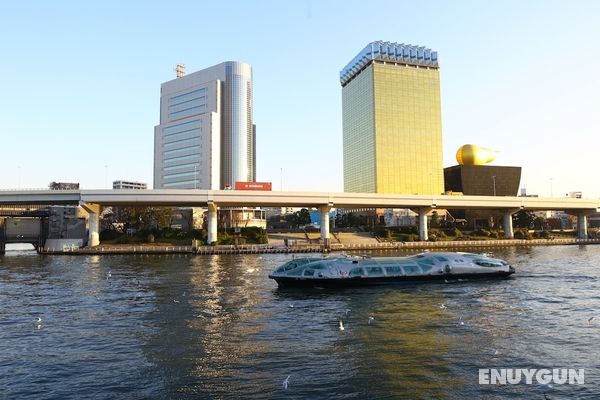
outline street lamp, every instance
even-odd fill
[[[493,195],[496,196],[496,176],[492,176],[493,184]]]

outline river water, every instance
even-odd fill
[[[427,398],[446,399],[495,398],[542,399],[600,398],[600,245],[494,249],[493,254],[510,262],[518,270],[512,279],[491,281],[415,284],[404,286],[356,288],[340,290],[279,290],[266,274],[293,255],[164,256],[41,256],[27,251],[10,251],[0,258],[0,398],[5,399],[222,399],[229,398],[348,399]],[[585,385],[479,385],[478,368],[585,368]],[[282,381],[289,376],[287,391]],[[346,329],[338,329],[341,318]]]

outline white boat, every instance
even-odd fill
[[[514,268],[505,261],[481,254],[458,252],[428,252],[405,257],[372,257],[341,256],[322,258],[299,258],[286,262],[268,276],[277,282],[279,286],[342,286],[363,285],[426,281],[445,281],[461,279],[499,278],[507,277],[515,272]]]

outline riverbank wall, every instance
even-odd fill
[[[321,244],[301,244],[290,246],[276,246],[267,244],[247,245],[230,245],[208,246],[200,245],[196,242],[188,246],[133,245],[84,247],[80,248],[73,247],[37,249],[40,254],[104,255],[119,254],[193,254],[202,255],[225,254],[295,253],[312,253],[358,251],[383,250],[404,250],[408,251],[421,250],[455,250],[479,248],[519,247],[561,245],[585,245],[600,244],[600,239],[559,238],[561,239],[541,239],[521,240],[517,239],[489,240],[442,241],[430,242],[394,242],[360,243],[349,244],[333,243],[327,248]]]

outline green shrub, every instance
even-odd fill
[[[111,229],[107,229],[102,231],[99,235],[100,241],[107,241],[114,240],[123,235],[123,234],[115,230]]]
[[[531,234],[527,228],[523,228],[516,230],[514,233],[514,237],[515,239],[530,240],[532,239],[532,235]]]
[[[462,237],[463,235],[462,231],[455,227],[451,227],[453,228],[447,228],[443,230],[446,235],[458,238]]]

